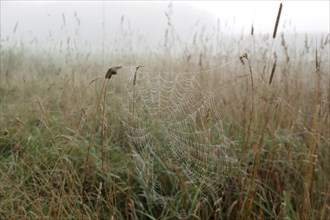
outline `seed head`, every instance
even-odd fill
[[[115,65],[117,66],[114,66],[108,69],[108,70],[105,76],[106,79],[109,79],[113,76],[111,75],[116,75],[118,70],[122,68],[124,66],[119,65]]]

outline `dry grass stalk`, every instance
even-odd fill
[[[268,63],[267,68],[267,73],[269,73],[270,61],[271,55],[273,50],[274,42],[274,41],[276,37],[278,27],[281,14],[282,10],[282,6],[283,6],[281,2],[280,5],[278,12],[277,18],[276,20],[274,29],[273,34],[273,39],[271,49],[269,55]]]
[[[105,134],[105,103],[106,92],[109,81],[106,80],[109,79],[113,76],[111,75],[116,75],[118,70],[124,67],[120,65],[116,65],[108,69],[108,70],[105,76],[105,79],[102,86],[100,95],[97,103],[95,116],[94,120],[93,127],[96,127],[97,119],[97,114],[99,111],[99,109],[102,97],[104,98],[103,101],[102,114],[101,112],[102,118],[102,173],[105,173],[104,166],[104,162],[105,142],[104,140]],[[82,199],[81,213],[83,214],[84,206],[86,203],[88,199],[88,197],[85,190],[86,190],[87,178],[87,172],[89,169],[89,161],[91,148],[94,143],[94,135],[96,134],[92,134],[90,139],[89,142],[86,155],[85,165],[86,167],[84,171],[84,175],[83,179],[81,195]]]
[[[270,78],[269,82],[269,86],[272,82],[273,78],[276,68],[277,60],[277,56],[275,52],[274,54],[274,60],[275,58],[274,63],[272,69]]]
[[[250,134],[252,121],[253,120],[254,104],[254,85],[253,74],[251,64],[247,53],[244,53],[244,54],[239,57],[241,58],[239,58],[242,64],[244,65],[244,60],[245,58],[248,63],[249,71],[250,72],[251,84],[251,110],[250,114],[249,123],[247,130],[247,134],[244,139],[244,143],[243,144],[245,150],[246,148]]]
[[[105,76],[106,79],[109,79],[113,76],[111,75],[116,75],[118,70],[122,68],[124,66],[119,65],[115,65],[117,66],[114,66],[108,69],[108,70]]]
[[[91,85],[99,79],[101,78],[99,77],[96,78],[91,81],[90,82],[88,85],[88,87]]]
[[[137,73],[138,69],[142,67],[144,67],[140,65],[138,66],[137,66],[135,71],[133,81],[133,85],[136,85]]]
[[[15,34],[19,24],[19,22],[16,22],[15,27],[14,25],[13,33]]]
[[[319,74],[320,72],[320,62],[318,54],[318,50],[316,48],[315,57],[315,61],[316,73]]]
[[[285,52],[286,58],[286,62],[289,63],[290,59],[288,45],[285,40],[284,34],[282,32],[281,37],[281,44],[283,47]]]
[[[274,29],[273,35],[273,39],[277,38],[276,37],[278,26],[281,14],[283,4],[282,6],[282,2],[279,7],[278,13]]]
[[[307,53],[309,53],[310,46],[308,42],[308,35],[307,34],[305,35],[304,46],[305,48]]]
[[[133,81],[133,87],[134,85],[133,89],[133,93],[132,106],[133,109],[132,110],[134,116],[134,109],[135,99],[136,95],[135,88],[137,77],[137,73],[139,68],[144,67],[140,65],[138,66],[137,66],[134,74]]]

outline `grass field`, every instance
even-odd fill
[[[179,41],[169,23],[163,45],[157,52],[137,53],[125,44],[113,49],[116,53],[83,50],[72,43],[79,36],[73,36],[65,42],[56,42],[47,47],[38,46],[36,41],[27,46],[15,39],[3,40],[1,47],[1,72],[0,97],[1,111],[0,164],[0,219],[303,219],[330,219],[330,113],[329,34],[316,39],[306,34],[304,45],[294,44],[280,29],[274,38],[269,35],[229,36],[219,31],[209,35],[200,30],[187,42]],[[109,80],[105,78],[106,71],[117,64],[121,66]],[[130,36],[119,37],[125,42],[130,42]]]

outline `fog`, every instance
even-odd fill
[[[256,34],[272,33],[280,1],[255,2],[249,1],[241,2],[237,1],[199,2],[176,1],[172,2],[164,1],[92,1],[49,2],[43,1],[1,1],[1,43],[18,40],[26,44],[36,41],[41,45],[67,40],[67,36],[76,37],[81,45],[88,45],[92,47],[100,47],[113,43],[124,44],[130,41],[135,44],[144,45],[140,47],[156,48],[164,41],[165,31],[168,27],[175,33],[177,38],[184,42],[192,39],[195,32],[213,33],[219,31],[224,34],[233,35],[249,35],[252,23]],[[299,33],[315,35],[320,33],[329,34],[329,1],[292,1],[288,2],[284,1],[279,31],[288,34]],[[125,42],[123,35],[127,38]]]

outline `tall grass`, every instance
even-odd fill
[[[72,41],[80,36],[68,36],[66,50],[62,41],[47,49],[36,46],[37,50],[25,49],[32,45],[1,44],[1,74],[0,95],[1,111],[0,164],[0,219],[7,219],[72,219],[175,219],[179,218],[198,219],[327,219],[330,215],[330,149],[330,93],[328,65],[329,35],[317,46],[309,42],[313,37],[306,38],[308,49],[295,48],[286,39],[285,33],[281,33],[282,41],[274,56],[275,60],[269,80],[263,77],[271,56],[276,32],[281,31],[277,21],[273,39],[257,35],[232,37],[230,41],[221,42],[221,38],[226,39],[225,34],[216,29],[217,33],[206,33],[202,30],[196,32],[187,45],[179,40],[171,23],[171,7],[167,16],[169,24],[165,34],[164,50],[158,52],[136,55],[133,50],[116,50],[124,53],[103,55],[114,59],[104,65],[124,65],[119,74],[109,80],[104,79],[103,57],[90,51],[72,47]],[[174,127],[165,127],[186,117],[195,123]],[[144,131],[154,135],[150,142],[138,141]],[[179,145],[176,134],[196,147]],[[192,104],[177,111],[173,108],[181,105],[176,100]],[[145,97],[169,101],[155,106],[156,101]],[[231,160],[221,160],[224,151]],[[211,105],[206,101],[211,93],[213,98]],[[218,36],[214,43],[209,37],[213,34]],[[177,90],[167,90],[165,85],[170,85]],[[215,145],[224,147],[217,151],[213,149]],[[178,77],[193,81],[188,84]],[[195,111],[199,113],[194,116],[188,115]],[[130,37],[121,36],[126,42]],[[186,99],[174,95],[183,94]]]

